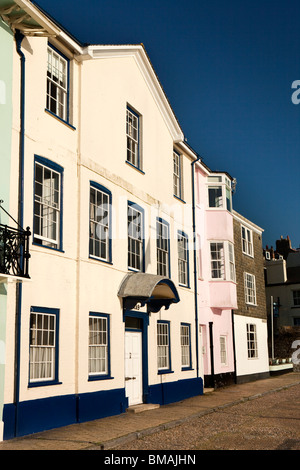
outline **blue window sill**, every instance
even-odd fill
[[[134,165],[130,162],[126,160],[125,163],[131,166],[131,167],[135,169],[142,174],[145,174],[145,172],[138,167]]]
[[[108,380],[113,379],[115,378],[110,375],[97,375],[93,376],[89,376],[88,378],[88,381],[93,381],[104,380]]]
[[[28,388],[40,387],[45,386],[56,385],[60,385],[63,383],[55,380],[53,381],[36,382],[30,383],[28,384]]]
[[[158,370],[158,373],[159,375],[166,374],[174,373],[174,371],[170,370]]]
[[[66,121],[51,111],[45,108],[45,112],[54,117],[58,120],[66,125],[73,130],[75,130],[77,129],[73,126],[67,121]]]
[[[64,253],[64,250],[63,250],[59,248],[55,248],[40,244],[33,241],[32,244],[33,245],[39,247],[48,249],[54,251]]]
[[[173,195],[174,197],[175,198],[185,204],[187,203],[182,199],[179,197],[175,195]]]
[[[89,255],[89,259],[103,263],[111,265],[113,265],[113,262],[110,260],[105,260],[92,255]]]
[[[195,369],[192,367],[182,367],[181,370],[184,371],[191,371]]]
[[[179,283],[179,286],[182,287],[189,289],[191,289],[190,285],[186,285],[182,284]]]
[[[139,270],[132,268],[128,267],[128,271],[138,273],[144,273],[145,271],[144,269],[140,270]]]

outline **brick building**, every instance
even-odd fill
[[[237,290],[237,300],[238,308],[234,311],[233,318],[236,366],[236,382],[241,383],[269,376],[267,341],[267,317],[264,272],[264,263],[262,243],[262,229],[233,210],[234,237]]]

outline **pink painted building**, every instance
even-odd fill
[[[226,173],[212,171],[200,161],[195,167],[196,199],[195,209],[196,219],[198,270],[198,315],[200,326],[200,343],[201,359],[203,367],[205,387],[217,387],[234,382],[235,372],[232,320],[233,310],[237,308],[236,276],[235,271],[233,219],[232,210],[232,190],[234,183],[234,179]]]

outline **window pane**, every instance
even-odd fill
[[[46,107],[52,112],[61,118],[67,121],[67,94],[68,72],[67,61],[50,47],[48,47],[47,81],[47,88]]]
[[[89,374],[107,374],[108,372],[108,319],[103,317],[96,317],[90,316],[89,321]]]
[[[160,221],[157,221],[157,274],[160,275],[165,275],[165,276],[169,275],[169,226]]]
[[[55,330],[56,316],[52,314],[40,313],[31,313],[30,318],[30,381],[50,380],[54,380],[55,362],[54,364],[55,356]]]
[[[128,206],[128,267],[138,270],[142,270],[142,245],[143,241],[142,226],[142,213],[130,206]]]
[[[157,351],[158,369],[168,369],[169,367],[169,325],[166,323],[158,323],[157,326]]]
[[[35,166],[35,184],[34,207],[34,241],[45,246],[56,248],[60,247],[59,246],[60,214],[60,173],[57,172],[43,165],[36,163]]]
[[[110,224],[109,207],[109,195],[98,189],[91,187],[90,190],[90,241],[89,245],[90,249],[89,254],[104,260],[109,260],[109,228]]]
[[[190,367],[190,330],[188,325],[181,325],[181,363],[182,367]]]
[[[222,188],[221,186],[219,187],[211,187],[208,189],[209,195],[209,207],[222,207]]]
[[[127,161],[131,163],[136,167],[140,167],[139,157],[138,153],[139,137],[139,118],[134,113],[127,109],[126,114],[126,123],[127,145]]]

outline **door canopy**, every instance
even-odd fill
[[[148,312],[158,312],[162,307],[169,308],[172,303],[178,303],[180,300],[177,290],[173,282],[167,277],[157,275],[142,273],[130,273],[125,276],[119,289],[118,296],[123,299],[123,307],[127,309],[137,308],[138,303],[142,308],[146,303]]]

